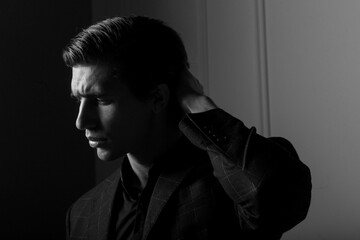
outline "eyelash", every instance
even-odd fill
[[[113,102],[109,99],[100,98],[96,98],[97,103],[98,103],[102,105],[108,105],[112,103]]]

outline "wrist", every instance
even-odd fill
[[[211,110],[217,108],[216,104],[208,97],[203,95],[190,95],[183,99],[182,104],[182,106],[185,112],[188,113],[199,113]]]

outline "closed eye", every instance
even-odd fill
[[[100,105],[108,105],[112,103],[113,101],[114,100],[108,97],[97,97],[96,100]]]
[[[87,99],[94,103],[95,104],[104,105],[108,105],[112,103],[113,101],[114,100],[110,97],[106,95],[76,95],[72,93],[70,95],[72,99],[73,99],[78,103],[82,103],[80,102],[84,99]]]

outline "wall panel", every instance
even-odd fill
[[[266,1],[268,48],[271,125],[273,134],[286,136],[295,144],[302,159],[311,168],[313,180],[313,198],[308,218],[293,231],[286,235],[284,239],[335,239],[360,239],[360,193],[358,184],[360,180],[359,170],[360,166],[360,130],[359,126],[360,118],[359,104],[360,100],[359,90],[360,86],[360,30],[359,26],[360,18],[359,12],[360,2],[351,0],[338,1],[334,0],[301,1],[289,0]]]

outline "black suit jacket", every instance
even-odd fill
[[[247,129],[243,123],[220,109],[216,109],[204,113],[190,114],[179,123],[180,128],[189,141],[188,144],[182,145],[178,151],[163,169],[155,185],[150,201],[147,212],[142,239],[279,239],[284,232],[292,228],[306,217],[310,202],[311,190],[310,170],[299,160],[295,150],[289,142],[282,138],[265,138],[257,134],[255,128]],[[108,239],[109,233],[109,222],[112,212],[112,205],[116,189],[120,179],[120,170],[116,172],[83,196],[75,202],[68,212],[67,219],[67,239]]]

